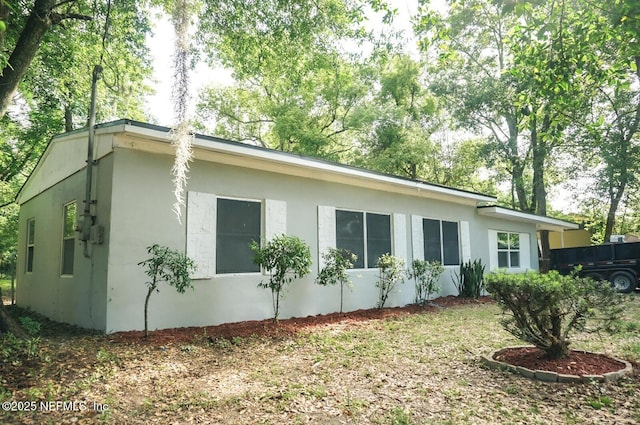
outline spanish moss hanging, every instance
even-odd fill
[[[173,209],[180,223],[185,202],[185,190],[188,178],[189,164],[192,157],[192,148],[193,134],[190,129],[190,124],[188,115],[189,95],[189,62],[190,46],[189,25],[191,16],[189,2],[185,0],[176,0],[172,12],[172,20],[176,35],[175,48],[173,62],[174,67],[172,100],[174,104],[174,109],[176,124],[171,133],[172,141],[175,151],[175,158],[172,170],[175,200]]]

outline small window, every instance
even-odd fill
[[[64,206],[63,240],[62,257],[62,275],[73,275],[74,269],[75,243],[76,204],[75,201]]]
[[[498,268],[520,268],[520,235],[516,233],[498,232],[497,235],[498,263]]]
[[[355,211],[336,210],[336,247],[340,249],[346,249],[354,253],[358,257],[353,268],[371,268],[375,268],[378,259],[383,255],[387,253],[391,254],[391,231],[390,216],[383,214],[367,213]]]
[[[216,237],[216,274],[260,272],[260,267],[253,262],[254,254],[248,246],[254,241],[259,242],[261,238],[261,202],[218,198],[217,202]]]
[[[460,265],[460,260],[459,228],[457,222],[444,221],[432,219],[423,219],[424,259],[428,261],[438,261],[444,265]]]
[[[26,272],[33,272],[33,266],[35,233],[35,219],[29,219],[27,222],[27,239],[26,262]]]

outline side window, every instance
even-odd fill
[[[390,216],[382,214],[366,213],[367,231],[367,268],[375,268],[377,260],[384,254],[391,254],[391,233]]]
[[[498,268],[519,268],[521,263],[520,260],[520,236],[518,233],[498,232],[497,237],[498,263]]]
[[[424,254],[424,259],[428,261],[438,261],[445,265],[460,265],[460,259],[459,227],[457,222],[444,221],[432,219],[423,219],[423,232]]]
[[[26,272],[33,272],[33,264],[35,240],[35,219],[28,219],[27,222],[27,238],[26,261]]]
[[[349,250],[355,254],[358,258],[353,268],[374,268],[379,257],[386,253],[391,253],[391,231],[390,216],[383,214],[367,213],[355,211],[335,210],[336,237],[336,247]]]
[[[62,266],[61,275],[73,275],[74,269],[75,243],[75,233],[76,211],[76,201],[64,205],[63,237],[62,256]]]
[[[261,202],[241,200],[218,198],[217,203],[216,232],[216,274],[259,272],[259,266],[252,261],[254,256],[248,245],[253,241],[261,241]]]

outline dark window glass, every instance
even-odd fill
[[[442,263],[441,250],[440,220],[423,219],[424,254],[424,255],[424,259],[428,261],[438,261]]]
[[[34,243],[35,239],[35,219],[30,219],[27,223],[27,249],[26,256],[27,254],[26,261],[26,272],[32,272],[33,270]]]
[[[217,199],[216,254],[216,274],[235,273],[259,272],[261,268],[253,262],[254,255],[248,246],[254,241],[259,242],[261,235],[261,202],[224,199]]]
[[[65,239],[63,243],[63,256],[62,275],[72,275],[74,271],[74,265],[75,243],[75,239],[71,238],[72,239]]]
[[[76,211],[76,202],[68,203],[64,208],[63,238],[62,259],[62,275],[73,275],[74,269],[75,243],[75,233]]]
[[[499,251],[498,254],[498,267],[501,268],[507,268],[509,267],[509,263],[508,252],[504,251]]]
[[[442,231],[443,249],[444,265],[460,265],[460,254],[458,236],[458,226],[457,222],[442,221]]]
[[[390,216],[386,215],[367,213],[366,217],[367,223],[367,268],[375,268],[378,259],[385,254],[391,254],[391,237]]]
[[[510,267],[515,268],[521,267],[520,266],[520,255],[519,251],[511,251],[510,254]]]
[[[336,210],[336,247],[339,249],[347,249],[356,255],[357,259],[354,264],[354,268],[364,268],[365,253],[364,252],[364,236],[363,213],[361,212]]]

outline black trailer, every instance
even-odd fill
[[[629,293],[635,290],[640,276],[640,242],[632,243],[615,243],[592,246],[556,249],[551,250],[550,260],[552,268],[563,274],[569,274],[576,266],[581,265],[582,269],[581,275],[591,277],[597,280],[608,280],[621,292]]]

